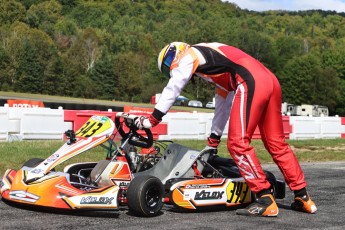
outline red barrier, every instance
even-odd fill
[[[345,117],[341,117],[341,125],[345,125]],[[342,133],[341,136],[341,138],[345,138],[345,133]]]
[[[107,116],[113,120],[115,119],[116,112],[109,112],[94,110],[64,110],[65,122],[72,122],[72,130],[77,131],[92,115],[100,115]],[[168,135],[168,129],[166,123],[161,123],[155,127],[151,129],[154,138],[156,141],[159,137],[159,135]],[[292,125],[290,125],[290,116],[283,116],[283,126],[285,138],[289,139],[290,134],[292,131]],[[139,116],[141,115],[148,116],[148,111],[131,111],[132,114]],[[253,135],[253,139],[261,139],[259,128],[257,127]],[[345,118],[341,119],[342,125],[345,125]],[[340,136],[345,139],[345,133]],[[141,134],[144,133],[141,131],[137,131]]]
[[[290,135],[291,132],[292,134],[293,129],[292,125],[290,123],[290,116],[283,116],[283,126],[284,134],[286,139],[289,139]]]
[[[107,116],[113,120],[115,119],[116,112],[109,112],[94,110],[64,110],[64,118],[65,122],[72,122],[72,129],[75,131],[79,129],[91,116],[96,115],[100,115]]]

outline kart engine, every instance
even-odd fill
[[[128,160],[130,167],[132,172],[137,172],[144,171],[152,167],[159,161],[160,157],[160,149],[158,146],[154,146],[149,148],[141,148],[139,151],[137,147],[130,145],[128,148],[127,155],[129,159]]]

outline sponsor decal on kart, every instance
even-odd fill
[[[190,154],[190,159],[193,160],[197,158],[197,155],[192,154],[191,156]]]
[[[210,188],[210,185],[204,184],[188,184],[184,187],[187,189],[201,189]]]
[[[223,195],[226,192],[222,191],[215,191],[211,192],[209,191],[203,190],[200,192],[196,192],[194,199],[195,200],[217,200],[222,199]]]
[[[184,190],[184,200],[189,200],[189,201],[193,200],[196,205],[204,205],[216,203],[224,203],[227,201],[227,197],[223,195],[227,192],[225,191],[225,187],[221,188],[217,187],[219,188],[198,189],[188,189]]]
[[[91,192],[84,194],[71,197],[63,197],[63,199],[72,209],[81,208],[113,208],[111,209],[117,208],[118,204],[116,198],[118,193],[119,187],[117,186],[112,186],[104,190],[102,190],[98,192]]]
[[[31,203],[35,203],[40,197],[25,191],[21,190],[16,190],[14,191],[10,191],[9,194],[10,199],[17,200],[19,200]]]
[[[127,188],[129,186],[130,182],[124,181],[112,180],[114,184],[118,185],[120,188]]]
[[[52,162],[59,158],[59,154],[54,154],[50,156],[46,161],[48,162]]]
[[[97,197],[89,196],[87,197],[83,197],[80,202],[80,204],[100,204],[107,205],[107,204],[111,205],[114,198],[115,197]]]
[[[33,174],[39,174],[43,172],[45,170],[39,169],[35,169],[28,171]]]

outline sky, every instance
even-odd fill
[[[338,12],[345,12],[345,0],[223,0],[234,3],[242,9],[246,9],[255,11],[278,10],[299,11],[316,9],[315,10],[321,9],[319,10],[330,10]]]

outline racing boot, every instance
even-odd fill
[[[317,208],[315,204],[311,199],[308,194],[307,192],[305,195],[301,196],[295,196],[294,201],[291,205],[291,209],[297,211],[309,213],[311,214],[316,212],[317,210]]]
[[[279,211],[278,207],[272,194],[270,193],[262,195],[258,198],[251,204],[247,207],[243,209],[238,209],[235,214],[241,215],[252,216],[273,217],[274,217],[278,215]]]

